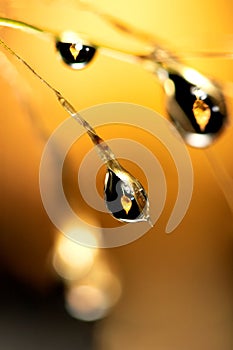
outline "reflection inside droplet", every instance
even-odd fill
[[[128,222],[149,221],[149,206],[148,199],[146,193],[144,189],[138,180],[134,179],[131,174],[124,170],[118,170],[117,174],[110,169],[108,169],[105,179],[105,189],[104,187],[106,205],[108,209],[115,218],[124,222]]]
[[[128,216],[128,213],[132,206],[132,202],[130,198],[125,195],[124,194],[121,198],[121,202],[122,206]]]
[[[219,88],[209,80],[201,75],[197,71],[195,77],[195,70],[188,70],[193,74],[187,74],[188,79],[186,79],[185,70],[184,73],[170,69],[163,83],[164,88],[167,96],[167,110],[176,127],[184,139],[189,145],[200,148],[209,146],[223,130],[227,121],[227,113],[224,99]],[[200,144],[198,141],[199,139],[198,135],[203,135]],[[200,89],[198,85],[194,85],[200,81]]]
[[[65,64],[74,69],[80,69],[84,68],[87,64],[91,62],[96,52],[96,48],[93,46],[85,45],[81,43],[73,43],[57,41],[56,44],[56,48],[59,52],[60,56]]]
[[[204,132],[207,125],[209,121],[211,116],[211,112],[209,106],[203,101],[199,99],[195,101],[193,105],[193,110],[194,116],[202,132]]]

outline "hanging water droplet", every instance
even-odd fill
[[[126,171],[122,168],[115,171],[108,169],[106,174],[105,181],[105,185],[104,189],[106,206],[113,216],[120,221],[129,222],[150,221],[149,214],[149,204],[147,196],[145,191],[139,181]]]
[[[64,63],[73,68],[74,69],[81,69],[85,67],[93,58],[96,52],[96,48],[93,46],[85,45],[81,43],[70,43],[58,41],[56,43],[56,48],[58,51]]]
[[[170,68],[161,68],[165,73],[160,75],[159,77],[163,84],[167,98],[167,110],[177,129],[188,145],[199,148],[207,147],[218,137],[225,127],[227,120],[227,112],[224,98],[219,87],[210,80],[193,69],[187,68],[180,64],[174,64]]]

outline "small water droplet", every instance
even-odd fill
[[[81,43],[70,43],[58,41],[56,43],[56,48],[59,52],[60,56],[65,64],[74,69],[81,69],[85,67],[88,63],[90,63],[94,56],[96,52],[96,47],[92,46],[85,45]]]
[[[130,222],[149,221],[149,204],[148,199],[146,193],[144,189],[138,180],[133,177],[133,176],[123,169],[116,173],[110,169],[108,169],[106,174],[105,183],[105,189],[104,187],[106,205],[113,217],[120,221],[126,222]],[[124,188],[127,188],[127,192],[125,192]]]

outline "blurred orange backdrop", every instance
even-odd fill
[[[233,228],[232,215],[203,151],[189,148],[194,170],[194,191],[190,207],[180,226],[170,236],[163,233],[177,194],[177,174],[169,155],[161,144],[151,138],[147,138],[138,130],[120,126],[99,128],[104,139],[129,136],[134,140],[142,141],[159,159],[165,172],[168,186],[168,195],[165,208],[155,227],[141,239],[129,245],[109,250],[107,254],[115,259],[122,276],[123,294],[117,306],[108,318],[99,324],[96,333],[97,348],[103,350],[134,349],[189,350],[231,350],[233,346],[232,326],[233,316]],[[57,233],[43,208],[39,192],[38,175],[40,161],[44,145],[52,131],[67,117],[47,88],[11,56],[7,56],[20,75],[9,68],[1,51],[0,60],[1,77],[0,81],[1,97],[1,230],[0,238],[1,254],[1,264],[18,278],[41,291],[54,284],[54,275],[48,262],[48,256]],[[1,37],[80,110],[102,103],[115,102],[128,102],[150,107],[166,117],[164,93],[155,78],[138,66],[99,54],[87,68],[81,71],[73,71],[59,61],[52,43],[12,29],[1,29]],[[158,37],[177,53],[184,51],[223,51],[232,50],[233,32],[232,16],[233,5],[231,0],[200,1],[190,2],[178,0],[164,0],[160,2],[149,0],[128,2],[122,1],[93,1],[93,4],[131,25]],[[57,32],[68,30],[85,33],[117,47],[141,46],[115,30],[95,16],[82,10],[78,1],[15,1],[11,0],[0,3],[1,15],[24,21],[42,28],[48,28]],[[232,132],[232,101],[233,61],[222,58],[187,58],[186,62],[193,67],[225,83],[231,125],[212,148],[228,173],[233,177],[233,163],[231,155]],[[91,148],[89,140],[84,139],[81,146],[76,144],[70,152],[68,165],[65,171],[66,186],[73,202],[79,207],[78,199],[81,193],[72,198],[72,190],[75,183],[76,170],[86,152]],[[140,171],[128,163],[129,170],[133,170],[135,176],[141,176]],[[33,120],[28,117],[28,109],[33,109]],[[101,221],[101,215],[95,214],[97,220]]]

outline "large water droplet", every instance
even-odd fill
[[[58,41],[56,43],[56,48],[58,51],[64,63],[68,65],[70,67],[74,69],[81,69],[85,67],[93,58],[96,52],[96,47],[92,46],[85,45],[81,43],[70,43]]]
[[[163,79],[163,83],[167,97],[167,110],[177,129],[187,144],[199,148],[207,147],[222,133],[227,121],[227,111],[223,95],[219,87],[210,80],[202,75],[198,72],[192,69],[174,70],[176,69],[166,69],[166,79]]]
[[[114,217],[120,221],[126,222],[130,222],[149,221],[149,205],[147,196],[145,191],[140,182],[125,170],[117,171],[117,174],[110,169],[107,170],[105,181],[105,199],[106,205],[108,209]]]

